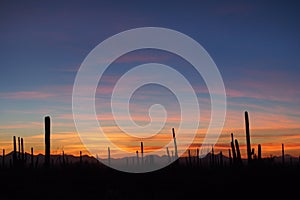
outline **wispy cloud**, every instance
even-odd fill
[[[43,92],[39,91],[18,91],[16,92],[12,92],[0,93],[0,98],[5,99],[9,99],[26,100],[38,100],[50,98],[55,97],[56,95],[52,93]]]

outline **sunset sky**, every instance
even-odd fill
[[[223,78],[227,97],[227,110],[225,124],[221,135],[215,146],[215,152],[223,151],[226,156],[230,147],[230,132],[239,140],[242,156],[246,156],[245,147],[244,111],[249,111],[250,121],[251,141],[254,148],[261,143],[263,156],[281,155],[281,144],[285,143],[285,153],[300,156],[300,55],[300,3],[295,1],[137,1],[29,1],[1,1],[0,6],[0,149],[12,150],[12,136],[24,137],[25,151],[29,152],[32,146],[36,153],[44,153],[44,128],[43,121],[45,116],[51,116],[52,128],[51,154],[60,154],[63,150],[68,154],[78,155],[80,151],[89,154],[81,142],[76,130],[72,113],[72,92],[76,74],[82,62],[93,48],[109,37],[125,30],[142,27],[164,27],[184,33],[198,42],[204,47],[216,64]],[[144,63],[155,62],[171,66],[180,71],[192,82],[195,87],[201,110],[200,126],[192,148],[198,147],[209,123],[210,113],[209,95],[203,80],[194,74],[187,62],[172,53],[156,50],[141,50],[124,55],[115,61],[102,79],[102,88],[98,88],[96,106],[101,126],[110,139],[125,149],[135,150],[140,145],[139,141],[123,135],[113,121],[108,109],[110,96],[114,85],[120,76],[133,67]],[[148,110],[151,105],[158,103],[164,105],[169,116],[160,140],[147,140],[146,151],[159,147],[173,138],[171,128],[177,126],[180,113],[176,99],[170,91],[157,85],[146,85],[134,93],[130,107],[133,117],[137,124],[144,125],[149,122]],[[106,149],[100,150],[99,156],[106,156]]]

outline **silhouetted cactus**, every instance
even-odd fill
[[[229,161],[229,165],[232,166],[232,162],[231,149],[228,149]],[[232,142],[231,141],[231,143],[232,143]]]
[[[62,153],[62,158],[63,166],[67,165],[66,164],[65,154],[63,150]]]
[[[13,136],[13,156],[12,165],[15,167],[17,164],[17,153],[16,140],[16,136]]]
[[[110,147],[108,147],[108,165],[111,166],[111,156]]]
[[[199,168],[199,160],[200,162],[199,153],[199,148],[197,148],[196,151],[196,157],[197,165]]]
[[[45,122],[45,160],[44,164],[46,168],[50,167],[50,117],[48,116],[46,116],[44,120]]]
[[[284,148],[284,144],[282,142],[282,165],[286,164],[285,163],[285,155]]]
[[[143,142],[141,142],[141,164],[143,167],[144,163],[144,151]]]
[[[262,156],[261,155],[261,144],[258,144],[258,160],[261,160]]]
[[[233,163],[236,163],[236,152],[234,142],[234,136],[232,132],[231,135],[231,149],[232,153]]]
[[[252,158],[251,155],[252,157],[251,146],[250,135],[249,122],[249,118],[248,113],[249,112],[245,111],[245,121],[246,137],[247,151],[247,155],[248,163],[251,162]]]
[[[32,146],[31,149],[31,167],[34,167],[34,151]]]
[[[240,151],[239,146],[238,140],[236,139],[235,138],[235,143],[237,158],[237,162],[240,166],[242,164],[242,160]]]
[[[136,152],[136,156],[137,162],[137,166],[139,166],[139,154],[137,150]]]
[[[175,159],[178,159],[178,154],[177,145],[175,131],[173,127],[172,129],[173,139],[174,143],[175,153]]]
[[[21,153],[20,146],[20,137],[18,137],[18,153],[17,157],[20,161],[20,153],[21,155],[20,151]]]
[[[24,142],[22,137],[21,140],[21,158],[23,163],[25,160],[24,147]]]
[[[166,148],[168,159],[169,164],[171,162],[171,158],[168,147],[166,147]]]

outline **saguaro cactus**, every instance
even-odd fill
[[[144,163],[144,153],[143,142],[141,142],[141,163],[142,167]]]
[[[262,156],[261,158],[261,144],[258,144],[258,160],[261,160]]]
[[[252,157],[251,146],[250,135],[249,122],[249,118],[248,113],[249,112],[245,111],[245,121],[246,137],[247,151],[247,155],[248,163],[251,162],[252,158],[251,155]]]
[[[13,136],[13,166],[16,166],[17,160],[17,153],[16,140],[16,136]]]
[[[108,165],[111,166],[111,156],[110,147],[108,147]]]
[[[230,167],[232,164],[232,160],[231,151],[232,150],[228,149],[229,163]]]
[[[178,155],[177,144],[176,140],[175,131],[173,127],[172,130],[174,143],[175,153],[175,159],[178,159]]]
[[[18,137],[18,156],[17,156],[20,161],[21,150],[19,149],[21,149],[20,146],[20,137]]]
[[[235,143],[237,155],[237,162],[238,164],[242,164],[241,153],[240,154],[239,144],[237,139],[235,139]]]
[[[23,163],[25,160],[24,147],[24,142],[22,137],[21,140],[21,158]]]
[[[167,146],[166,149],[168,158],[168,162],[171,162],[171,158],[170,154],[169,149]]]
[[[44,163],[45,167],[50,167],[50,117],[48,116],[46,116],[44,120],[45,120],[45,161]]]
[[[31,148],[31,166],[33,169],[34,165],[34,152],[33,154],[34,151],[32,146]]]
[[[232,152],[233,162],[234,164],[236,161],[236,154],[234,142],[234,137],[232,132],[231,134],[231,148]]]
[[[138,167],[139,165],[139,154],[137,149],[136,153],[137,165]]]
[[[282,165],[284,165],[285,161],[285,157],[284,148],[284,144],[282,142]]]
[[[66,164],[66,162],[64,150],[63,149],[62,154],[63,166],[67,165]]]

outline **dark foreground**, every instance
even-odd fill
[[[143,200],[158,199],[212,199],[221,198],[225,199],[276,198],[280,197],[287,198],[297,198],[300,187],[300,167],[298,166],[256,166],[252,167],[246,166],[238,168],[232,167],[203,168],[182,166],[181,167],[171,166],[155,172],[139,174],[131,174],[113,170],[106,167],[84,166],[68,166],[63,168],[37,169],[26,168],[22,169],[0,169],[0,200],[13,199],[40,199],[44,200],[49,199],[101,199],[105,200],[112,199],[128,200],[139,199]]]

